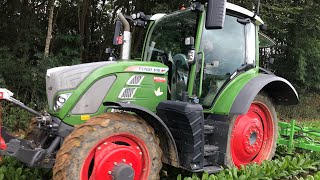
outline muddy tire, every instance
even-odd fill
[[[248,112],[243,115],[233,116],[230,123],[229,130],[228,138],[227,149],[225,164],[240,167],[240,166],[255,162],[259,164],[260,163],[265,160],[271,160],[275,153],[276,149],[276,145],[278,134],[278,122],[275,109],[273,104],[270,99],[267,95],[263,93],[259,93],[255,98],[250,107]]]
[[[159,174],[162,167],[161,156],[162,158],[162,152],[159,145],[159,140],[156,136],[153,129],[140,118],[134,115],[123,113],[107,113],[100,116],[94,117],[83,124],[76,127],[74,131],[66,138],[56,157],[56,162],[53,168],[53,180],[89,180],[91,176],[94,180],[105,179],[112,179],[112,176],[119,177],[134,171],[134,179],[149,179],[153,180],[160,179]]]

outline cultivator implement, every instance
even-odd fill
[[[296,120],[292,120],[291,122],[280,122],[278,123],[279,127],[279,133],[278,144],[280,144],[284,145],[288,147],[289,153],[292,153],[295,148],[299,148],[313,151],[317,151],[320,152],[320,141],[318,141],[320,138],[320,130],[319,128],[315,128],[303,127],[296,124]]]

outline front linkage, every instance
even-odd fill
[[[13,93],[9,90],[0,88],[0,100],[6,100],[26,110],[27,111],[36,115],[37,127],[32,131],[38,131],[37,135],[36,133],[37,138],[30,140],[20,139],[10,135],[6,129],[0,126],[1,137],[0,135],[0,155],[5,156],[11,156],[25,163],[29,166],[47,168],[52,168],[55,162],[55,155],[60,145],[63,141],[63,138],[72,132],[73,127],[67,125],[63,123],[58,118],[52,117],[47,113],[40,113],[28,107],[24,104],[18,100],[12,97]]]

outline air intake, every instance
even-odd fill
[[[142,81],[144,78],[145,77],[140,75],[136,75],[134,76],[133,76],[128,80],[127,85],[140,85]]]
[[[129,99],[133,98],[134,95],[137,89],[138,88],[123,88],[119,96],[120,99]]]

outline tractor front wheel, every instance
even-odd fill
[[[83,124],[77,127],[65,140],[56,157],[56,163],[53,169],[53,180],[95,180],[130,179],[135,180],[158,179],[162,164],[161,160],[162,152],[159,146],[159,140],[155,135],[154,130],[139,117],[125,113],[107,113],[103,115],[95,117]]]
[[[263,93],[259,93],[255,98],[246,114],[236,116],[232,117],[229,128],[228,142],[227,149],[226,160],[226,164],[233,165],[239,167],[254,162],[259,164],[264,160],[271,160],[274,155],[276,148],[276,144],[278,133],[278,125],[276,113],[275,109],[270,99],[267,95]]]

